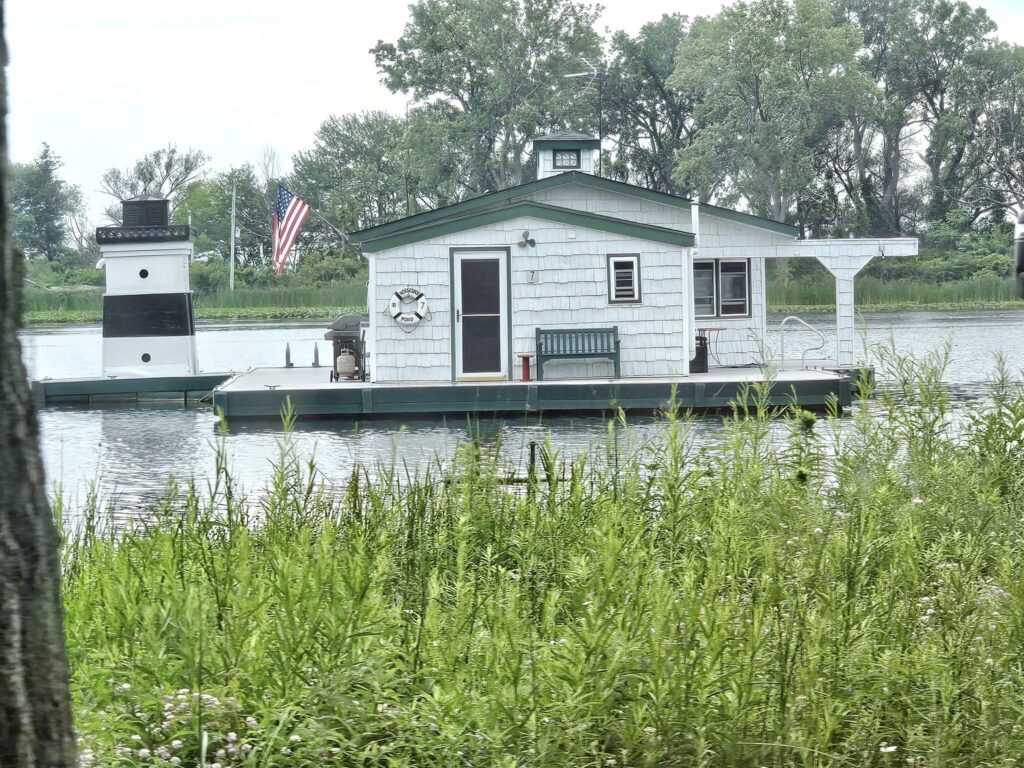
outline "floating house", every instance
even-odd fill
[[[914,238],[818,240],[800,239],[798,230],[783,223],[595,176],[600,141],[584,134],[560,132],[535,140],[537,180],[350,234],[369,264],[368,321],[357,355],[359,376],[340,380],[314,368],[256,369],[228,380],[214,391],[214,404],[230,418],[276,416],[287,399],[301,416],[332,416],[651,409],[662,407],[674,395],[679,405],[696,409],[726,407],[752,383],[771,381],[773,403],[797,401],[808,407],[850,404],[856,372],[853,278],[872,258],[917,254]],[[833,349],[817,351],[813,362],[793,343],[789,358],[768,328],[765,267],[770,258],[817,258],[836,279],[836,308]]]
[[[791,257],[818,259],[836,280],[836,344],[820,367],[846,367],[854,365],[854,277],[873,257],[917,254],[916,238],[800,240],[798,230],[786,224],[593,175],[600,143],[586,134],[563,132],[538,138],[534,144],[538,173],[535,181],[351,234],[369,263],[369,380],[375,383],[521,381],[530,374],[545,381],[601,377],[627,380],[684,376],[706,371],[704,347],[712,369],[783,363],[769,344],[766,299],[766,264],[769,259]]]
[[[916,255],[917,239],[801,239],[798,230],[784,223],[595,176],[600,143],[595,137],[564,131],[535,139],[537,180],[350,234],[368,263],[367,321],[330,329],[335,366],[258,368],[218,379],[212,403],[229,418],[276,418],[288,402],[299,416],[358,416],[457,413],[524,413],[662,408],[673,396],[677,405],[698,409],[727,407],[753,383],[770,383],[770,402],[818,407],[850,404],[859,367],[855,354],[854,277],[872,258]],[[162,222],[157,237],[129,227],[113,228],[101,240],[108,269],[108,294],[128,312],[167,305],[167,311],[137,313],[138,322],[113,322],[109,350],[105,309],[104,371],[135,373],[141,378],[111,381],[41,382],[36,392],[41,402],[93,398],[98,391],[160,391],[196,388],[199,376],[164,383],[148,378],[157,365],[170,365],[168,372],[194,372],[194,335],[187,283],[186,239]],[[765,269],[770,258],[816,258],[834,276],[836,289],[835,334],[813,354],[768,325]],[[155,258],[177,275],[153,283]]]

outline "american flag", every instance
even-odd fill
[[[280,184],[277,189],[277,194],[272,223],[273,255],[273,263],[277,276],[283,273],[288,254],[295,242],[302,227],[310,213],[310,206],[304,201],[289,191]]]

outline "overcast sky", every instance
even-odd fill
[[[126,167],[144,153],[169,143],[203,150],[212,157],[212,168],[221,169],[249,161],[258,166],[266,148],[275,150],[285,171],[292,153],[309,146],[316,128],[328,114],[374,109],[403,112],[406,100],[381,86],[369,49],[379,40],[397,40],[408,15],[408,0],[178,0],[172,3],[138,0],[15,0],[7,4],[7,35],[10,52],[10,153],[16,163],[30,160],[45,140],[65,160],[64,178],[83,189],[96,220],[105,202],[97,192],[101,173],[111,166]],[[716,12],[723,0],[604,0],[605,11],[598,27],[636,31],[644,23],[671,11],[694,16]],[[1004,39],[1024,44],[1024,0],[983,0]]]

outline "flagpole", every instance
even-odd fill
[[[349,243],[349,236],[339,229],[331,222],[322,215],[314,208],[310,205],[310,211],[318,218],[330,227],[335,233],[341,237],[343,241],[347,244]]]

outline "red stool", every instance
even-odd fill
[[[517,353],[517,357],[521,358],[522,362],[522,381],[527,382],[531,380],[531,360],[534,356],[533,353]]]

